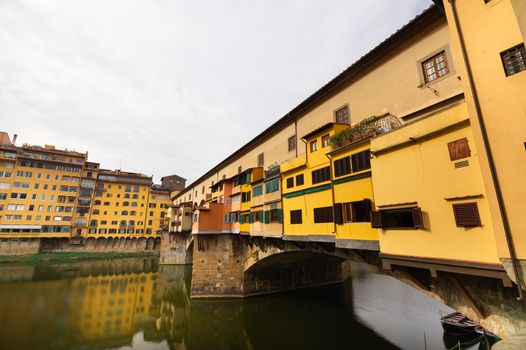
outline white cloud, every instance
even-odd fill
[[[164,175],[176,173],[192,181],[275,121],[430,4],[429,0],[320,1],[252,1],[230,0],[221,1],[123,0],[0,0],[0,129],[19,134],[19,141],[34,144],[54,143],[57,147],[89,151],[91,161],[98,161],[104,167],[154,174],[157,180]]]

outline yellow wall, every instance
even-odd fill
[[[404,230],[382,229],[379,234],[381,253],[397,255],[492,263],[499,263],[493,231],[492,221],[483,180],[478,162],[479,155],[468,120],[466,105],[462,103],[442,112],[372,140],[371,151],[378,152],[372,159],[373,183],[375,203],[377,207],[391,206],[390,208],[404,207],[404,203],[416,202],[423,212],[424,229]],[[483,227],[464,228],[457,227],[454,219],[452,203],[477,202]],[[471,155],[468,159],[469,167],[456,168],[454,162],[450,160],[447,143],[464,137],[468,139]],[[381,151],[406,141],[405,145],[390,151]],[[451,200],[467,196],[476,196],[475,198]],[[407,143],[410,137],[416,140],[411,143]]]
[[[374,207],[374,203],[371,174],[371,169],[355,172],[348,175],[336,178],[333,171],[334,185],[334,203],[345,203],[370,199]],[[370,222],[343,222],[345,223],[336,225],[336,239],[371,240],[375,241],[378,240],[378,230],[372,228]],[[345,151],[334,154],[332,158],[332,162],[350,156],[356,153],[370,149],[370,141],[366,140],[357,144],[355,147],[346,148]],[[366,175],[366,177],[338,184],[338,182],[343,181],[347,178],[352,179],[361,177]]]
[[[526,108],[526,99],[522,98],[526,89],[526,70],[510,76],[505,75],[500,55],[501,52],[524,42],[526,29],[526,7],[523,1],[497,0],[485,4],[484,2],[456,1],[458,16],[466,45],[466,49],[472,70],[475,88],[478,94],[482,113],[486,126],[501,186],[517,254],[520,259],[526,259],[526,223],[522,218],[524,214],[524,199],[526,195],[526,158],[524,154],[524,143],[526,139],[526,125],[524,117]],[[486,157],[479,158],[485,185],[488,189],[488,196],[491,212],[494,219],[494,227],[500,257],[509,257],[509,251],[507,247],[493,184]],[[483,150],[483,141],[465,66],[458,58],[458,66],[466,96],[470,118],[474,132],[474,140],[478,148]],[[452,39],[454,52],[457,57],[462,57],[451,8],[449,2],[444,1]]]

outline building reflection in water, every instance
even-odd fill
[[[158,266],[155,260],[127,259],[121,260],[62,264],[53,266],[21,267],[0,267],[0,349],[48,349],[188,349],[192,350],[225,349],[310,349],[347,347],[350,343],[359,348],[394,349],[393,345],[355,319],[353,302],[355,287],[350,280],[342,284],[315,289],[240,300],[189,300],[191,267],[177,266]]]

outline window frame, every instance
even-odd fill
[[[350,109],[348,104],[346,104],[334,110],[333,114],[334,116],[334,120],[336,123],[349,124],[350,124],[351,120],[350,115]],[[339,116],[338,113],[343,111],[345,111],[345,121],[340,121],[338,120]]]

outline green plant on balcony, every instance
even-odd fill
[[[331,137],[330,142],[333,149],[345,146],[351,143],[376,136],[376,135],[385,133],[397,128],[401,125],[400,121],[395,116],[389,115],[373,116],[364,119],[358,123],[345,129]]]
[[[270,165],[269,165],[267,169],[266,171],[265,169],[265,178],[267,178],[275,176],[279,174],[280,172],[280,167],[278,163],[274,163]]]

